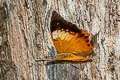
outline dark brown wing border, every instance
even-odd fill
[[[81,29],[80,29],[74,24],[72,24],[72,23],[65,20],[64,19],[64,18],[55,11],[52,12],[51,25],[51,32],[56,31],[54,30],[62,29],[74,32],[81,33]]]

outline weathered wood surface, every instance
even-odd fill
[[[120,0],[0,0],[0,80],[120,80]],[[40,59],[44,59],[49,56],[53,56],[53,54],[57,52],[56,51],[51,40],[49,29],[50,27],[51,11],[56,10],[62,16],[67,20],[78,25],[79,28],[87,30],[92,36],[93,42],[95,47],[94,48],[94,53],[91,57],[95,58],[92,62],[75,64],[72,63],[60,64],[45,65],[45,62],[35,62],[35,60]]]

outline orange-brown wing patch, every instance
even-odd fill
[[[82,57],[82,56],[86,56],[92,53],[92,50],[93,46],[90,40],[89,39],[89,34],[84,30],[79,29],[76,25],[69,22],[63,19],[63,17],[62,17],[55,11],[53,11],[50,25],[50,29],[53,42],[58,52],[58,53],[54,58],[54,60],[66,60],[81,61],[89,60],[88,58]],[[81,56],[77,56],[76,54],[82,55]],[[63,57],[63,58],[61,57],[62,55]],[[64,57],[65,56],[67,57]],[[71,56],[73,57],[70,57]]]
[[[83,56],[85,56],[89,55],[92,51],[93,46],[92,45],[91,41],[89,41],[89,34],[87,32],[83,31],[79,34],[77,33],[71,34],[71,32],[65,31],[63,30],[59,31],[61,30],[57,31],[56,36],[56,37],[53,37],[53,41],[56,48],[59,54],[60,53],[70,53],[79,54]],[[54,32],[53,31],[53,36],[54,36]]]

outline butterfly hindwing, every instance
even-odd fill
[[[69,22],[65,20],[55,11],[53,11],[51,21],[51,27],[50,25],[52,39],[55,46],[58,52],[58,55],[55,56],[62,55],[64,56],[66,54],[72,55],[72,57],[73,58],[69,58],[69,56],[67,56],[67,59],[74,59],[73,57],[75,57],[77,61],[77,58],[79,58],[77,57],[82,58],[84,57],[80,57],[83,56],[87,56],[87,55],[91,54],[93,46],[92,45],[91,41],[89,39],[89,35],[86,31],[79,29],[76,25]],[[82,55],[80,56],[77,56],[76,56],[76,54]],[[79,60],[81,59],[78,59]]]

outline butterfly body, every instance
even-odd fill
[[[66,61],[91,61],[93,59],[83,57],[81,56],[77,56],[72,53],[59,53],[61,54],[57,54],[56,57],[55,55],[53,59],[55,60]]]
[[[51,36],[54,44],[58,53],[59,54],[55,55],[56,56],[52,58],[55,60],[66,60],[70,61],[68,60],[73,61],[84,61],[91,60],[91,59],[83,57],[89,55],[92,53],[92,49],[93,47],[91,41],[89,39],[89,34],[84,30],[78,29],[78,27],[76,25],[69,22],[68,22],[61,17],[56,11],[53,11],[52,17],[51,20],[51,28],[50,26],[51,32]],[[76,55],[80,55],[81,56],[76,56]]]

